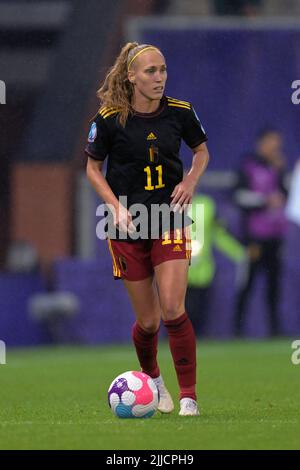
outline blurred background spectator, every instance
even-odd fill
[[[280,325],[279,304],[280,300],[282,252],[283,241],[287,231],[287,225],[285,210],[287,191],[284,185],[285,168],[286,164],[282,146],[283,145],[281,133],[275,129],[265,129],[258,134],[255,152],[246,157],[241,169],[235,194],[235,201],[242,211],[243,215],[243,233],[244,243],[247,244],[250,261],[241,280],[238,293],[235,317],[235,331],[238,336],[242,333],[247,302],[257,275],[261,269],[265,271],[267,278],[266,298],[269,316],[269,327],[271,336],[278,336],[282,331]]]
[[[191,265],[189,269],[188,286],[186,298],[186,307],[194,327],[197,336],[204,336],[207,332],[207,324],[210,319],[211,311],[211,296],[213,293],[213,281],[215,276],[216,266],[216,262],[214,258],[214,249],[216,249],[235,263],[240,263],[245,259],[246,251],[242,244],[226,230],[224,222],[218,217],[216,205],[212,197],[204,194],[196,194],[193,199],[191,211],[191,216],[198,230],[194,230],[192,236],[192,252]]]

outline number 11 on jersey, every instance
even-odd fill
[[[160,166],[155,167],[156,172],[157,170],[158,176],[158,184],[154,186],[152,184],[152,178],[151,167],[149,166],[148,165],[145,169],[144,167],[144,172],[146,172],[147,178],[147,185],[145,186],[145,190],[151,191],[149,190],[159,189],[165,187],[165,185],[163,182],[162,173],[163,173],[162,169],[162,165],[158,165]]]

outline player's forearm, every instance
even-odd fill
[[[209,154],[207,149],[206,146],[205,147],[198,150],[194,153],[192,165],[190,170],[188,173],[189,178],[194,182],[195,186],[197,185],[200,178],[202,176],[206,169],[209,161]]]
[[[87,168],[87,177],[90,183],[97,193],[103,200],[106,204],[113,205],[116,209],[118,206],[118,200],[100,170],[95,168],[88,167]]]

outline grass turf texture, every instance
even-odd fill
[[[132,346],[90,348],[63,348],[8,351],[7,365],[0,367],[0,449],[107,449],[111,450],[136,449],[154,450],[159,449],[300,449],[300,412],[299,401],[300,367],[291,364],[291,340],[265,342],[199,343],[198,348],[198,397],[202,412],[201,417],[178,417],[178,408],[170,415],[155,414],[153,418],[145,420],[121,420],[113,416],[107,404],[107,390],[112,380],[119,374],[127,370],[139,370]],[[178,394],[176,378],[167,344],[161,342],[159,357],[162,372],[174,399]]]

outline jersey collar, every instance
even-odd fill
[[[142,113],[135,111],[133,112],[133,116],[145,118],[152,118],[157,116],[161,114],[165,108],[167,100],[165,95],[164,94],[160,101],[160,104],[157,110],[151,113]]]

